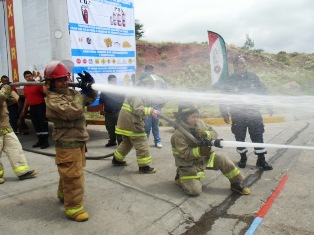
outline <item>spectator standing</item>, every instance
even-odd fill
[[[7,101],[12,91],[11,87],[8,85],[4,85],[0,91],[0,184],[4,183],[4,177],[3,179],[4,171],[3,165],[1,159],[2,152],[5,152],[9,160],[15,174],[21,180],[32,178],[36,176],[38,172],[34,170],[30,170],[22,148],[21,144],[18,139],[11,126],[10,125],[8,112],[7,107]]]
[[[147,135],[148,140],[151,132],[152,132],[154,139],[154,143],[156,148],[162,148],[160,133],[159,129],[160,121],[159,117],[156,119],[151,116],[147,116],[145,120],[145,131]],[[154,67],[152,65],[148,64],[149,65],[145,65],[144,72],[140,77],[140,80],[149,79],[153,82],[150,88],[154,89],[164,89],[166,88],[166,84],[162,79],[157,76],[153,74]],[[149,97],[146,102],[146,105],[160,112],[165,103],[165,102],[162,98],[158,97],[154,97],[154,98]]]
[[[48,136],[49,138],[48,120],[46,117],[46,110],[45,97],[47,93],[47,88],[44,86],[39,86],[34,85],[30,86],[24,86],[24,92],[25,100],[23,108],[21,113],[21,117],[25,117],[29,106],[30,117],[36,133],[38,140],[32,147],[34,148],[39,147],[42,149],[49,148]],[[27,82],[36,82],[33,77],[33,73],[29,71],[25,71],[23,75]]]
[[[69,73],[65,65],[59,61],[53,61],[45,67],[44,76],[49,85],[49,91],[46,99],[47,109],[46,115],[54,124],[54,129],[51,137],[56,141],[55,148],[56,154],[55,161],[58,169],[59,177],[59,182],[57,195],[59,199],[64,205],[66,217],[75,221],[79,222],[88,220],[89,216],[85,210],[83,205],[84,191],[84,168],[86,164],[85,151],[86,153],[86,142],[89,137],[86,127],[86,122],[84,114],[84,109],[85,105],[90,104],[97,98],[97,92],[91,89],[91,85],[94,81],[91,75],[84,71],[86,75],[79,74],[82,80],[79,85],[83,92],[81,93],[73,89],[69,89],[68,82],[70,80]]]
[[[101,111],[100,113],[105,116],[105,123],[107,131],[108,131],[109,139],[108,143],[104,146],[107,147],[116,146],[116,145],[121,143],[122,141],[122,136],[118,134],[115,133],[115,129],[117,124],[119,113],[121,109],[125,97],[126,96],[108,92],[101,92],[99,102],[101,106]],[[113,85],[117,85],[117,79],[115,75],[109,75],[108,78],[108,84]]]
[[[14,132],[17,134],[18,134],[18,127],[19,109],[19,101],[17,101],[11,104],[8,104],[9,118],[11,127],[12,127]],[[8,76],[7,75],[3,75],[1,78],[1,84],[0,89],[5,85],[11,83]],[[16,88],[14,87],[12,87],[12,92],[16,92],[15,93],[18,97],[18,92]]]
[[[220,110],[226,124],[230,124],[229,116],[231,116],[231,130],[235,137],[236,141],[246,142],[245,141],[247,131],[249,132],[252,143],[263,143],[263,138],[264,128],[263,119],[258,105],[254,104],[250,105],[221,105]],[[238,55],[233,59],[234,73],[225,82],[222,89],[225,93],[240,94],[256,94],[263,95],[267,94],[267,89],[255,73],[247,71],[247,67],[246,60],[243,55]],[[265,171],[274,169],[267,163],[265,159],[265,155],[267,152],[265,148],[257,147],[253,149],[256,156],[257,154],[257,160],[256,165]],[[247,160],[247,148],[243,147],[237,147],[237,151],[240,155],[240,161],[237,165],[241,168],[245,168]],[[269,107],[268,110],[271,117],[272,111]]]

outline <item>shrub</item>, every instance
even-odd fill
[[[166,60],[167,58],[167,52],[165,51],[164,50],[161,54],[161,58],[162,60]]]
[[[144,51],[143,50],[139,50],[138,52],[137,50],[137,56],[141,56],[140,57],[144,55]]]

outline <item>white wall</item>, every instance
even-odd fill
[[[68,25],[67,3],[66,0],[49,0],[49,20],[50,30],[51,52],[51,60],[72,60],[71,51],[71,46]],[[56,37],[57,35],[62,37]]]
[[[50,32],[49,27],[48,4],[48,0],[19,0],[23,2],[22,3],[23,26],[24,34],[19,37],[24,39],[24,42],[21,41],[20,45],[25,45],[25,63],[20,62],[21,66],[23,64],[20,68],[21,71],[28,70],[32,71],[37,70],[43,73],[44,68],[51,59],[51,51]]]
[[[19,76],[19,81],[25,81],[23,77],[23,73],[26,69],[31,71],[36,70],[40,71],[43,74],[44,67],[52,60],[71,60],[70,40],[68,26],[67,5],[66,0],[14,0],[14,11],[17,54],[18,58]],[[6,10],[6,1],[0,0],[0,74],[6,74],[11,77],[10,59],[9,50],[9,44],[7,31]]]

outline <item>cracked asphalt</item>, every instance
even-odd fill
[[[0,186],[0,234],[114,234],[172,234],[244,234],[249,228],[257,213],[267,200],[277,186],[284,175],[288,175],[288,180],[254,234],[314,234],[313,211],[314,202],[312,174],[314,166],[313,150],[268,148],[267,159],[275,169],[264,173],[255,167],[256,158],[251,149],[247,167],[241,170],[246,177],[245,182],[251,189],[251,195],[243,196],[232,193],[229,188],[229,181],[219,172],[206,170],[206,177],[203,182],[203,193],[198,197],[189,197],[173,182],[176,170],[171,152],[170,139],[173,127],[160,127],[163,149],[158,149],[153,146],[153,140],[150,140],[153,162],[152,166],[157,168],[157,174],[145,175],[139,174],[133,149],[126,158],[128,167],[112,167],[111,156],[115,148],[104,148],[107,141],[107,133],[104,126],[88,126],[90,137],[87,156],[89,160],[85,169],[85,209],[90,213],[90,218],[87,222],[81,223],[70,221],[65,218],[62,204],[56,198],[58,179],[57,169],[54,163],[54,149],[53,145],[44,151],[30,148],[36,141],[34,130],[28,136],[18,135],[31,168],[39,171],[39,175],[32,180],[19,181],[14,174],[4,152],[1,157],[5,167],[5,183]],[[265,123],[266,131],[264,137],[265,143],[314,146],[314,119],[309,118],[300,120],[294,119],[279,123]],[[228,125],[213,126],[224,140],[235,140]],[[239,157],[234,148],[215,149],[226,154],[235,162],[239,161]]]

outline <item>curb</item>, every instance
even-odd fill
[[[202,119],[206,124],[213,125],[228,125],[230,124],[226,124],[222,118],[204,118]],[[285,117],[283,116],[274,116],[270,117],[263,117],[263,122],[266,123],[272,123],[285,122]]]
[[[226,124],[222,118],[202,118],[202,119],[206,124],[213,125],[228,125],[230,124]],[[285,122],[285,117],[283,116],[274,116],[270,117],[263,117],[263,122],[266,123],[272,123]],[[90,118],[86,118],[86,124],[89,125],[105,125],[105,119]],[[164,124],[161,122],[160,122],[162,127]]]

